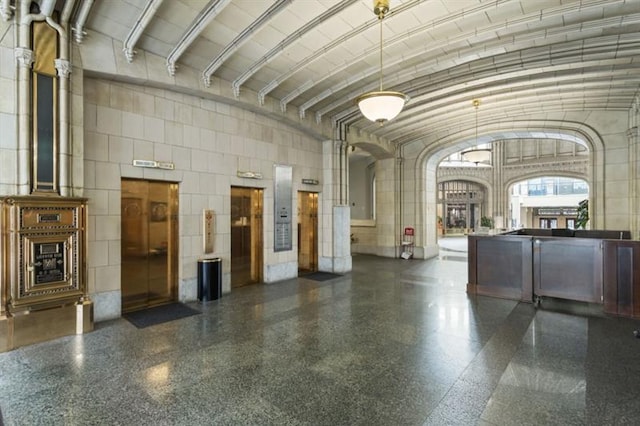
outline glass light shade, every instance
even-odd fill
[[[472,162],[477,164],[480,163],[489,163],[491,159],[491,149],[473,149],[461,153],[462,158],[466,161]]]
[[[374,122],[383,123],[393,119],[401,112],[408,99],[406,95],[400,92],[388,91],[376,91],[367,93],[358,97],[356,101],[361,112],[366,118]]]

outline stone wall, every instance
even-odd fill
[[[303,188],[301,177],[322,180],[322,144],[298,131],[271,119],[225,104],[171,91],[85,77],[84,88],[84,195],[89,198],[89,291],[95,303],[96,321],[120,316],[120,189],[122,177],[179,182],[179,294],[181,300],[194,300],[196,296],[196,260],[202,256],[202,209],[213,209],[216,214],[215,224],[214,255],[223,259],[223,292],[230,292],[230,186],[264,187],[264,281],[269,282],[292,277],[297,274],[297,251],[295,234],[293,250],[275,253],[273,249],[273,164],[293,165],[293,193],[300,189],[313,190],[318,188]],[[134,158],[175,163],[175,170],[133,167]],[[254,171],[263,174],[262,180],[250,180],[237,177],[237,171]],[[298,199],[294,196],[293,212]]]

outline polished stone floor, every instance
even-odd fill
[[[0,407],[6,425],[271,425],[550,425],[593,425],[640,424],[640,340],[632,335],[640,322],[601,316],[585,308],[579,316],[561,302],[553,309],[497,299],[466,295],[466,252],[442,249],[440,258],[426,261],[353,256],[353,273],[322,283],[301,278],[274,284],[243,287],[215,302],[190,304],[203,314],[139,330],[123,319],[98,324],[94,333],[68,337],[0,354]]]

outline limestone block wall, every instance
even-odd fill
[[[628,117],[627,113],[605,112],[591,113],[585,121],[602,135],[604,143],[604,151],[602,167],[603,172],[602,187],[602,194],[595,194],[603,201],[603,218],[598,222],[590,224],[592,228],[629,230],[631,226],[631,219],[629,213],[630,183],[629,145],[626,133],[628,122]],[[593,204],[591,202],[590,211]]]
[[[353,238],[351,245],[351,253],[372,254],[376,254],[377,248],[376,241],[377,243],[377,232],[375,222],[374,220],[351,220],[351,234]]]
[[[222,103],[172,91],[92,78],[84,78],[84,196],[89,198],[89,215],[88,280],[90,296],[94,299],[96,321],[120,316],[120,187],[122,178],[139,178],[179,182],[179,291],[181,300],[194,300],[196,296],[196,260],[202,256],[202,209],[212,209],[216,212],[215,224],[214,255],[223,259],[223,292],[230,291],[229,267],[230,263],[230,186],[264,187],[264,277],[266,282],[289,278],[297,272],[297,250],[295,233],[293,251],[273,253],[273,164],[284,164],[293,166],[293,190],[318,190],[318,188],[302,188],[301,177],[322,180],[322,143],[275,120]],[[133,167],[133,159],[144,159],[175,163],[175,170],[167,170]],[[248,180],[237,177],[237,171],[253,171],[263,174],[262,180]],[[294,212],[297,207],[297,199],[294,195]]]

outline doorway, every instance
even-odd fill
[[[122,312],[130,312],[174,301],[177,295],[178,247],[178,184],[172,183],[132,179],[122,179],[121,184],[121,269]]]
[[[263,190],[258,188],[231,187],[231,287],[234,288],[262,282],[263,252]]]
[[[298,191],[298,198],[298,270],[299,274],[317,271],[318,266],[318,193],[302,191]]]

